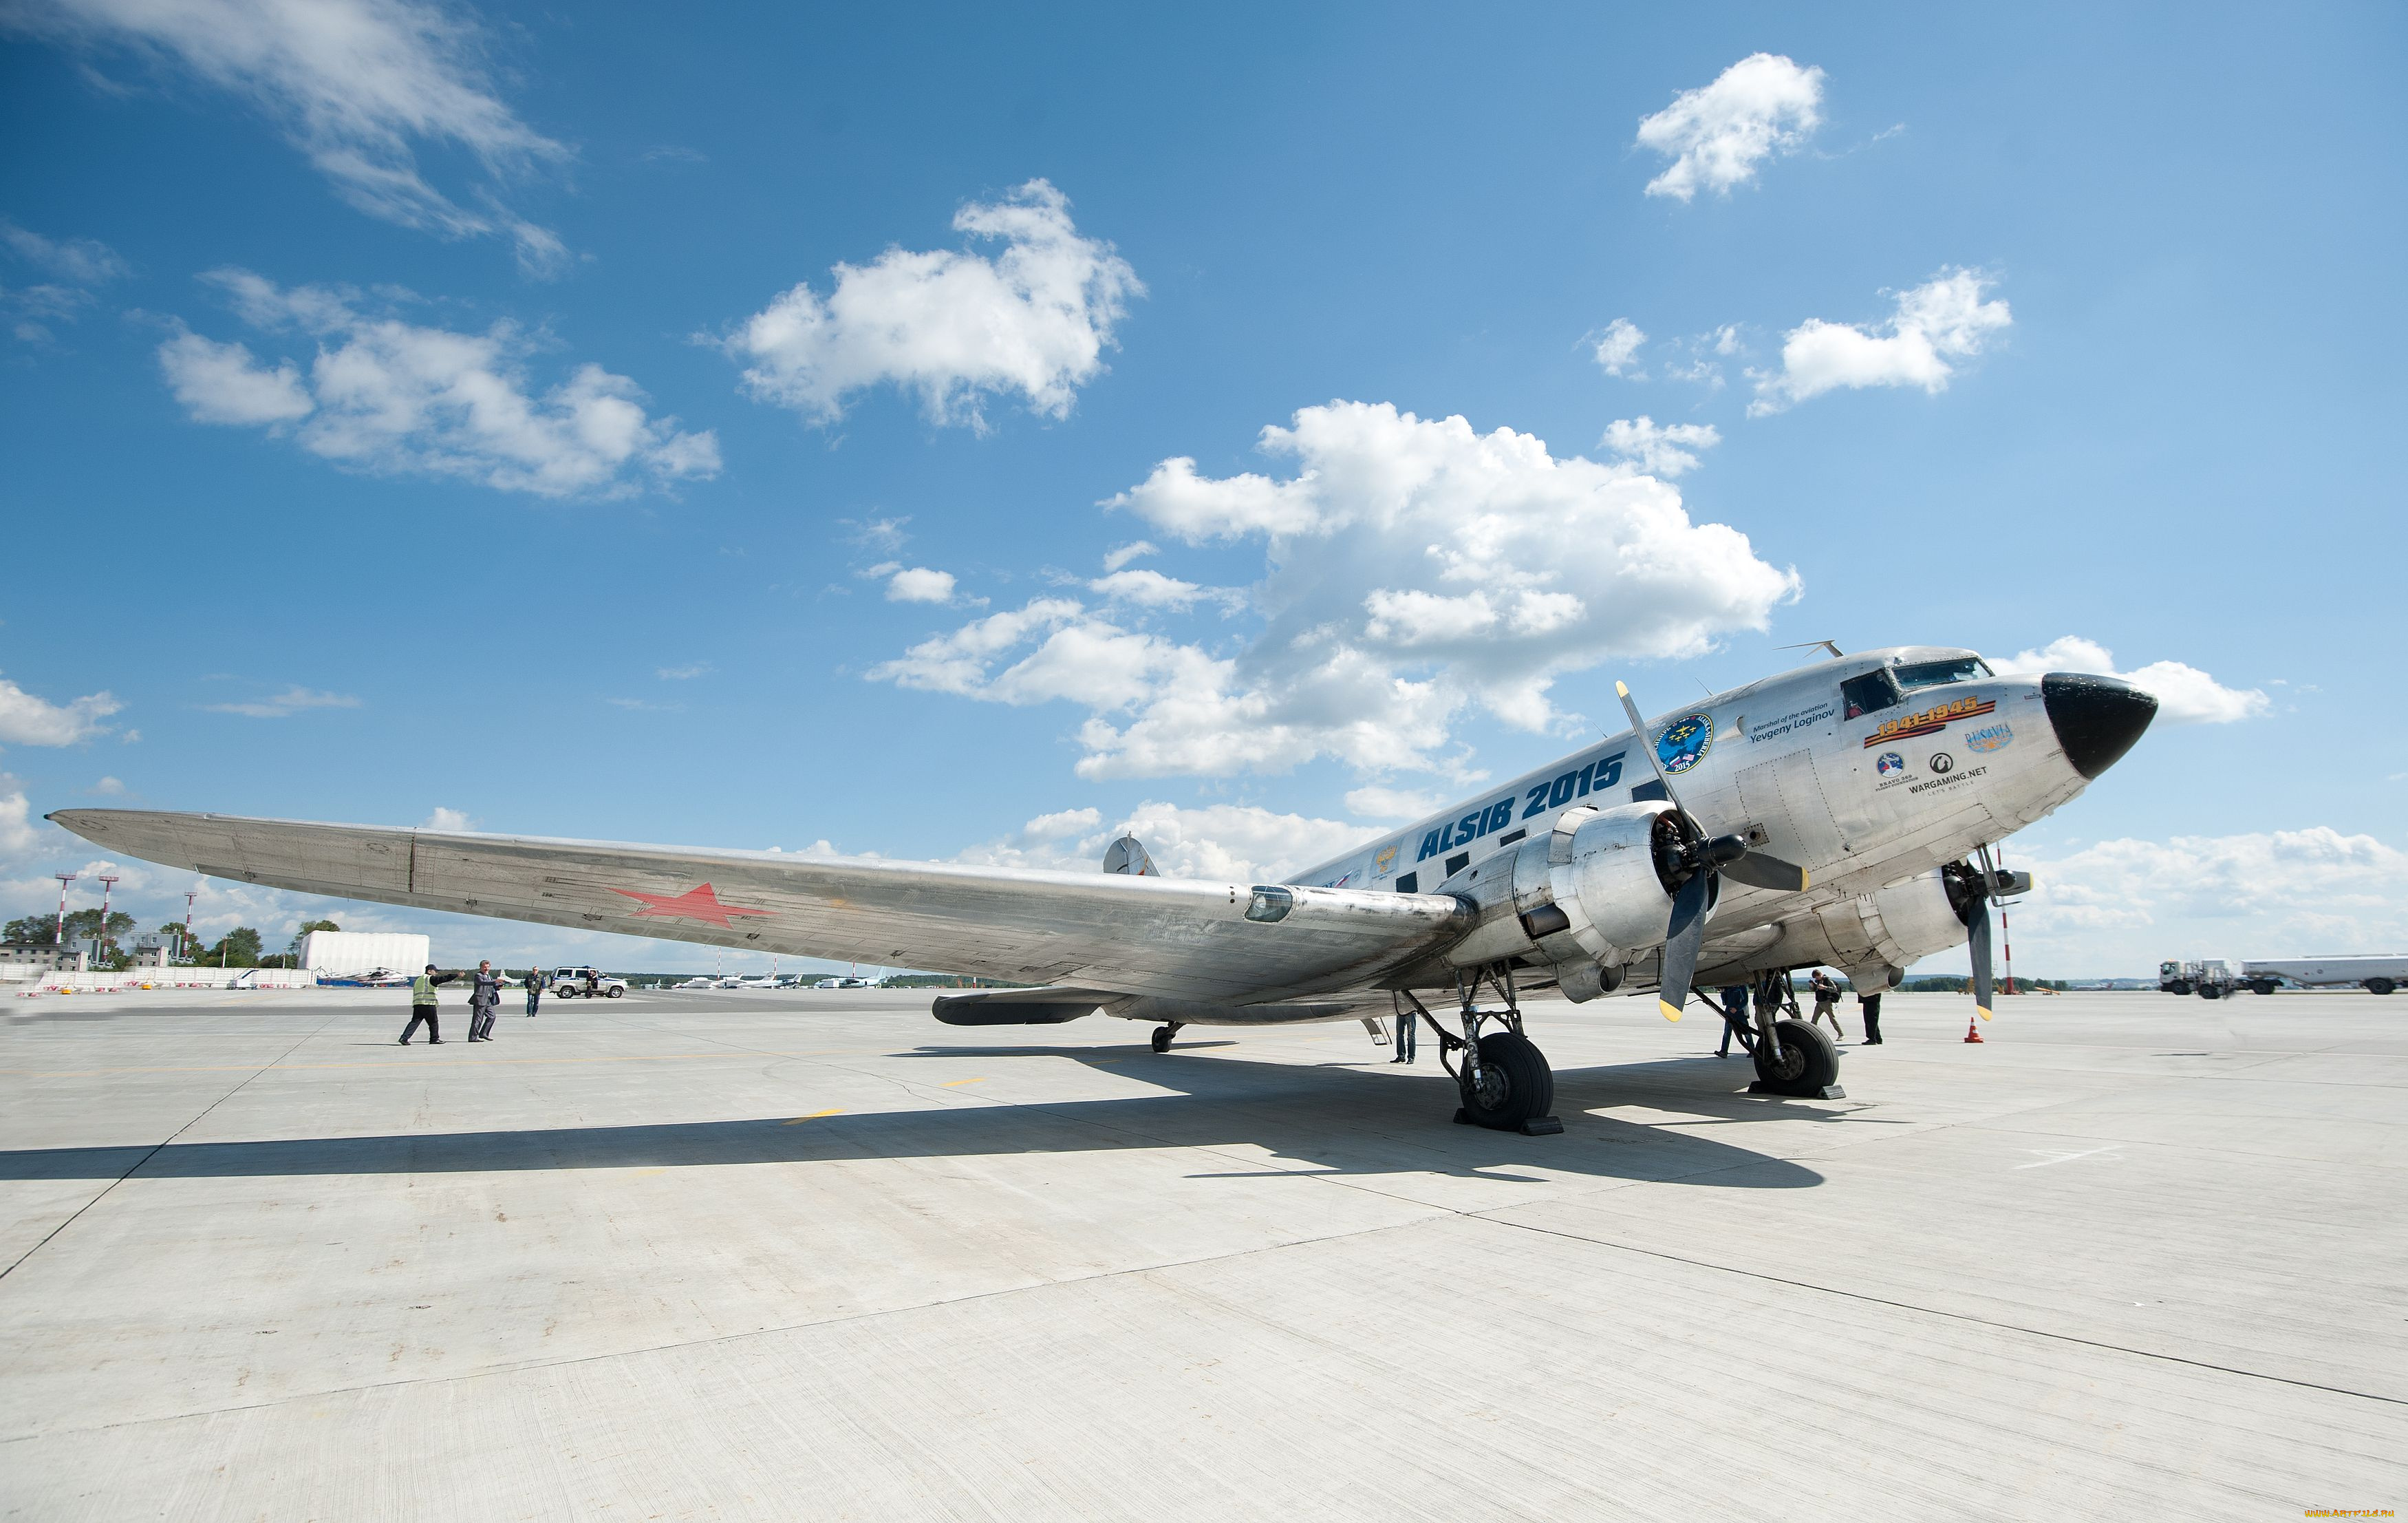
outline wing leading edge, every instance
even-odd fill
[[[1240,1002],[1359,986],[1461,931],[1461,911],[1450,897],[1296,887],[1288,912],[1268,923],[1247,918],[1251,885],[1199,880],[863,859],[802,859],[781,854],[482,835],[171,812],[67,809],[48,818],[110,850],[212,876],[321,895],[640,936],[1191,1000]]]

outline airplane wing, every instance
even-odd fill
[[[1214,881],[867,859],[803,859],[776,853],[710,850],[148,812],[67,809],[47,817],[109,850],[209,875],[318,895],[731,947],[1204,1001],[1253,1002],[1265,997],[1358,985],[1460,933],[1463,913],[1452,897],[1290,887],[1287,910],[1254,907],[1253,885]]]

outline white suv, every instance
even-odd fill
[[[624,980],[603,974],[589,967],[566,967],[554,970],[550,975],[552,995],[557,999],[569,999],[589,995],[589,978],[592,982],[590,988],[592,995],[612,999],[622,998],[628,988]]]

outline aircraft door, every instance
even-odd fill
[[[1810,750],[1802,749],[1739,770],[1736,781],[1749,820],[1765,827],[1767,851],[1813,869],[1826,866],[1840,858],[1846,845],[1817,777]]]

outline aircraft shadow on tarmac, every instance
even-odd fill
[[[1342,1064],[1259,1063],[1226,1057],[1201,1061],[1120,1048],[947,1046],[896,1056],[953,1058],[1069,1057],[1169,1092],[1119,1098],[967,1104],[935,1109],[663,1124],[0,1151],[0,1181],[327,1176],[738,1165],[1144,1149],[1261,1147],[1314,1173],[1373,1175],[1416,1172],[1509,1179],[1498,1168],[1542,1168],[1553,1173],[1725,1188],[1800,1188],[1823,1182],[1813,1169],[1688,1131],[1579,1113],[1644,1099],[1719,1125],[1777,1119],[1838,1119],[1828,1113],[1733,1095],[1729,1066],[1680,1061],[1557,1070],[1556,1112],[1568,1121],[1564,1135],[1537,1139],[1448,1124],[1452,1086],[1426,1057],[1413,1078]],[[1240,1168],[1197,1171],[1197,1177],[1250,1171]]]

